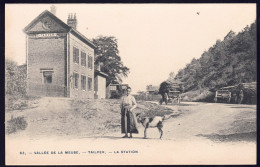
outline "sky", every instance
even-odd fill
[[[66,23],[69,13],[76,13],[78,21],[77,30],[85,36],[90,39],[94,38],[100,35],[107,36],[112,36],[117,37],[119,53],[125,66],[130,67],[130,72],[127,78],[123,78],[123,83],[128,83],[132,88],[133,93],[140,91],[145,91],[147,85],[159,86],[159,84],[168,78],[171,71],[177,74],[178,71],[186,66],[194,58],[200,58],[201,54],[215,44],[218,39],[223,40],[229,31],[232,30],[237,33],[256,20],[256,4],[243,4],[238,4],[54,4],[56,7],[56,16]],[[19,65],[25,63],[26,57],[26,36],[23,30],[28,24],[45,10],[50,10],[51,4],[6,4],[5,9],[5,57],[16,61]]]

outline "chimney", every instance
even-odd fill
[[[51,13],[54,15],[56,15],[56,8],[53,4],[50,8]]]
[[[70,14],[68,14],[67,24],[71,27],[75,29],[77,28],[77,22],[76,13],[74,13],[74,17],[72,13]]]

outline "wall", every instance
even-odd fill
[[[98,99],[106,98],[106,78],[100,76],[96,76],[95,79],[96,94]]]
[[[69,33],[69,58],[69,70],[68,77],[70,78],[71,75],[73,75],[73,72],[77,72],[79,74],[79,78],[78,89],[75,89],[73,86],[73,80],[72,78],[69,82],[69,95],[70,97],[83,98],[94,98],[94,49],[90,47],[86,44],[80,40],[75,36],[73,34]],[[73,60],[73,48],[74,46],[79,49],[79,64],[74,63]],[[84,51],[86,54],[87,66],[85,67],[81,66],[81,51]],[[86,76],[86,90],[81,90],[81,74]],[[88,67],[88,54],[90,54],[91,55],[93,60],[92,63],[92,69],[91,71]],[[90,91],[88,91],[88,77],[91,77],[92,79],[92,90]]]
[[[53,96],[65,96],[65,89],[66,85],[65,78],[65,50],[66,36],[62,36],[54,38],[35,38],[35,35],[29,35],[27,43],[28,44],[27,57],[27,68],[28,84],[27,88],[28,94],[32,95]],[[46,87],[43,83],[43,75],[40,70],[42,68],[53,68],[52,83]]]

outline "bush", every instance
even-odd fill
[[[214,92],[210,92],[208,93],[196,100],[196,101],[201,102],[207,102],[211,103],[214,102],[215,93]]]
[[[211,92],[207,90],[197,90],[195,91],[190,91],[182,94],[183,100],[184,101],[202,102],[214,102],[215,93],[213,92]]]
[[[18,66],[16,62],[7,59],[6,61],[5,59],[5,93],[6,95],[10,95],[22,97],[26,95],[26,65]]]
[[[28,107],[28,100],[26,99],[22,99],[16,96],[6,96],[6,109],[9,110],[21,110]]]
[[[41,97],[31,96],[26,96],[22,97],[16,96],[6,95],[5,98],[5,110],[6,112],[14,110],[23,110],[28,109],[33,107],[34,108],[39,102],[39,98]]]
[[[20,117],[13,118],[13,115],[9,121],[7,121],[7,133],[9,134],[14,133],[18,130],[25,130],[28,124],[23,116],[18,116]]]

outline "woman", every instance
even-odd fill
[[[120,104],[121,110],[121,133],[125,133],[125,137],[124,135],[123,138],[128,138],[128,133],[130,133],[130,138],[132,138],[132,133],[138,133],[137,124],[136,116],[134,112],[132,111],[136,108],[137,104],[135,99],[131,94],[130,96],[131,89],[129,86],[126,91],[126,95],[122,97],[121,102],[121,106]]]

